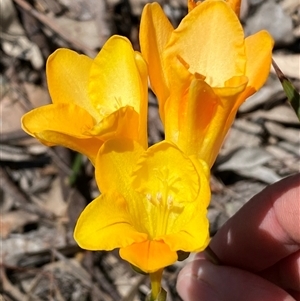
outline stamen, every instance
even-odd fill
[[[169,210],[173,205],[173,203],[174,199],[172,195],[168,195],[167,200],[167,206]]]
[[[117,98],[116,96],[115,99],[114,107],[116,110],[122,107],[122,98],[120,97]]]
[[[100,116],[103,117],[105,117],[107,115],[107,111],[102,105],[98,105],[97,108],[98,111]]]
[[[161,192],[157,192],[156,197],[157,200],[160,204],[162,201],[162,193]]]
[[[152,202],[152,197],[150,193],[147,193],[146,195],[146,199],[150,202]]]

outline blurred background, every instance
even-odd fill
[[[120,260],[117,250],[110,252],[92,252],[81,250],[72,238],[73,229],[78,215],[87,204],[99,194],[94,179],[94,169],[87,159],[61,147],[48,148],[23,132],[20,125],[20,117],[28,111],[51,102],[47,89],[45,73],[45,63],[49,55],[57,48],[68,47],[93,58],[112,34],[124,35],[131,40],[135,49],[139,50],[138,37],[140,15],[147,0],[0,0],[0,81],[1,109],[0,122],[1,126],[0,145],[0,225],[1,245],[0,280],[2,284],[0,291],[0,300],[11,301],[40,301],[44,300],[71,301],[142,301],[150,290],[147,276],[136,274],[127,263]],[[299,171],[300,124],[294,112],[288,104],[281,85],[272,69],[267,83],[261,90],[242,105],[212,171],[211,184],[213,195],[209,211],[211,236],[219,229],[221,225],[255,194],[268,185],[284,177]],[[241,18],[247,36],[266,28],[275,39],[274,60],[299,91],[300,81],[300,2],[296,0],[243,0]],[[149,91],[149,141],[151,145],[164,138],[163,129],[158,116],[155,96]],[[183,16],[187,13],[186,0],[161,0],[160,3],[174,26],[178,25]],[[163,285],[168,292],[168,301],[180,301],[175,288],[177,275],[184,262],[180,262],[166,269]]]

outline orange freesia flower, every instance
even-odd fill
[[[75,239],[82,248],[90,250],[111,250],[120,247],[120,256],[143,271],[149,273],[154,273],[175,262],[178,257],[176,252],[180,250],[188,252],[202,250],[207,246],[209,238],[208,223],[206,212],[210,197],[209,180],[209,170],[205,162],[186,156],[174,145],[165,141],[156,144],[146,150],[139,144],[132,140],[118,138],[106,141],[101,148],[96,159],[96,166],[101,166],[101,172],[96,172],[96,179],[102,194],[88,205],[79,217],[74,234]]]
[[[25,131],[47,145],[62,145],[84,154],[93,162],[99,149],[105,140],[114,137],[124,136],[139,141],[145,148],[147,144],[147,100],[148,96],[147,89],[147,69],[146,64],[141,55],[133,50],[129,40],[120,36],[113,36],[106,43],[94,60],[90,58],[67,49],[59,49],[48,58],[47,65],[47,77],[50,95],[53,103],[33,110],[23,116],[22,125]]]
[[[165,129],[165,137],[176,144],[185,154],[194,155],[204,160],[211,166],[214,162],[225,136],[233,121],[237,111],[243,101],[258,90],[265,82],[270,70],[273,39],[266,31],[261,31],[244,39],[244,32],[238,17],[240,1],[232,0],[207,0],[195,6],[190,0],[190,11],[175,31],[158,3],[147,4],[143,11],[140,29],[140,41],[142,53],[148,64],[151,86],[159,101],[160,113]]]

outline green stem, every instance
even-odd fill
[[[151,300],[156,301],[158,297],[161,290],[161,284],[163,269],[161,269],[153,273],[148,274],[150,275],[151,287]]]
[[[75,157],[74,161],[72,165],[72,173],[69,177],[69,180],[70,186],[73,186],[75,183],[79,174],[83,163],[82,162],[82,154],[78,153],[77,153]]]

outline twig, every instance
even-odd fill
[[[103,290],[104,291],[109,294],[109,295],[112,299],[113,300],[121,300],[121,298],[120,294],[116,288],[113,283],[111,283],[101,271],[99,267],[94,267],[93,275],[100,286]]]
[[[138,275],[134,284],[133,283],[130,289],[127,293],[126,296],[123,297],[121,301],[133,301],[137,294],[139,287],[148,277],[147,275]]]
[[[2,285],[2,289],[4,293],[6,293],[10,296],[15,300],[20,301],[25,300],[25,295],[23,294],[14,286],[12,284],[8,279],[5,272],[4,268],[1,264],[0,266],[0,277]]]
[[[54,219],[54,214],[48,211],[46,211],[29,202],[26,194],[11,180],[9,175],[5,169],[1,167],[0,168],[0,172],[1,186],[5,188],[5,191],[11,195],[19,205],[20,207],[21,208],[27,211],[38,215],[45,218],[52,220]]]
[[[52,30],[57,33],[64,39],[70,43],[76,48],[82,51],[92,58],[96,56],[97,52],[92,49],[91,49],[82,43],[73,38],[70,33],[56,25],[51,18],[48,17],[40,13],[31,6],[30,4],[23,0],[12,0],[16,3],[23,9],[30,14],[40,21],[42,23],[46,25]]]
[[[9,132],[2,132],[0,136],[0,143],[6,143],[8,144],[14,142],[12,141],[17,141],[21,139],[29,138],[28,134],[26,134],[23,130],[19,129],[20,130],[17,130]]]
[[[111,22],[112,17],[109,13],[108,15],[107,5],[107,1],[105,0],[100,1],[98,0],[88,0],[87,2],[91,11],[92,11],[94,15],[93,15],[98,33],[100,42],[100,46],[102,47],[108,38],[112,35]]]

